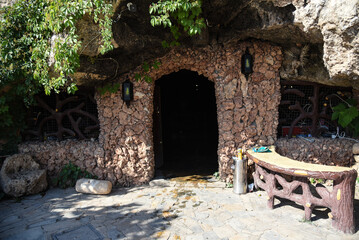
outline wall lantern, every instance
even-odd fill
[[[129,107],[130,103],[133,99],[133,84],[127,77],[127,79],[126,81],[122,83],[122,100],[126,102],[127,107]]]
[[[245,75],[246,79],[248,79],[249,74],[253,73],[253,58],[249,51],[248,47],[247,46],[245,53],[242,57],[241,62],[241,70],[244,75]]]

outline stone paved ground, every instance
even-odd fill
[[[82,240],[105,239],[191,239],[195,240],[208,239],[227,239],[231,240],[244,239],[278,240],[283,239],[330,239],[359,239],[359,223],[357,227],[357,232],[353,235],[346,235],[333,229],[327,216],[328,210],[315,211],[312,222],[303,222],[304,212],[301,207],[289,202],[278,202],[274,210],[266,209],[266,193],[261,191],[240,195],[233,194],[232,189],[224,188],[221,183],[189,182],[177,182],[165,180],[154,180],[147,186],[113,189],[112,193],[106,196],[81,194],[72,189],[50,189],[44,196],[38,195],[29,196],[18,202],[11,200],[0,201],[0,239],[19,239],[23,240],[36,239],[77,239]],[[355,204],[356,211],[355,215],[357,224],[359,221],[359,200]]]

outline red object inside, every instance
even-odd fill
[[[301,127],[295,126],[293,129],[292,136],[295,136],[301,134],[305,134],[305,132],[303,128]],[[282,129],[282,137],[288,136],[289,131],[290,127],[288,126],[283,126]]]

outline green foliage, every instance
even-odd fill
[[[107,84],[103,87],[102,88],[98,88],[99,93],[102,95],[106,94],[107,92],[111,93],[115,93],[119,90],[120,86],[120,84],[118,83],[114,84]]]
[[[161,64],[159,61],[155,60],[152,64],[147,63],[149,62],[144,62],[142,66],[142,71],[140,73],[136,73],[135,76],[135,80],[138,81],[144,81],[149,83],[152,82],[152,78],[147,74],[150,70],[151,68],[158,69]]]
[[[344,128],[348,128],[349,131],[353,133],[354,137],[359,135],[359,113],[356,100],[352,99],[347,99],[349,100],[343,100],[343,102],[338,104],[337,106],[332,107],[333,112],[332,116],[332,120],[338,120],[339,125],[343,127]]]
[[[97,179],[97,176],[95,176],[86,171],[82,170],[77,166],[70,162],[64,166],[58,176],[58,177],[54,179],[54,185],[61,187],[59,188],[63,188],[74,187],[75,185],[77,180],[83,178]]]
[[[318,184],[322,184],[326,181],[324,179],[310,178],[309,181],[310,179],[310,183],[314,185],[315,184],[320,183]]]
[[[215,172],[213,175],[213,177],[217,180],[221,179],[220,178],[219,172]]]
[[[64,88],[70,93],[74,93],[77,88],[71,77],[79,66],[79,54],[82,44],[76,30],[76,23],[86,14],[90,15],[99,26],[101,30],[102,41],[101,54],[113,48],[111,43],[112,33],[111,28],[112,22],[111,18],[112,4],[106,0],[94,0],[90,1],[82,0],[18,0],[11,6],[1,9],[0,20],[0,115],[1,119],[0,128],[0,142],[6,137],[6,142],[17,142],[19,133],[25,122],[18,123],[25,118],[20,113],[24,114],[25,110],[18,112],[18,106],[22,101],[26,107],[34,103],[33,96],[44,89],[48,95],[52,91],[58,92]],[[4,131],[14,131],[10,135],[4,135]],[[0,143],[0,148],[6,148]]]
[[[8,84],[14,81],[18,81],[30,87],[29,91],[42,85],[48,95],[53,89],[56,93],[66,84],[71,76],[79,66],[79,51],[82,45],[76,32],[76,24],[86,13],[93,17],[94,22],[99,24],[103,41],[102,40],[101,54],[112,49],[111,39],[112,37],[111,26],[112,22],[110,17],[112,9],[112,5],[103,0],[94,0],[90,1],[78,0],[55,0],[51,1],[45,0],[19,0],[11,7],[5,8],[4,13],[1,17],[1,25],[0,29],[1,43],[1,78]],[[53,70],[56,77],[50,76],[49,62],[53,62]],[[68,84],[68,91],[72,92],[76,90],[74,84]]]
[[[190,36],[201,34],[201,30],[205,27],[204,19],[200,15],[202,12],[201,4],[202,6],[202,1],[198,0],[159,0],[159,1],[150,5],[149,12],[151,15],[151,19],[150,21],[152,26],[158,26],[162,25],[165,27],[169,27],[175,40],[170,43],[164,42],[162,44],[164,48],[179,45],[178,40],[181,35],[180,32],[180,27],[186,33]],[[176,24],[173,23],[173,19],[175,22]]]

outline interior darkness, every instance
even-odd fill
[[[218,130],[216,104],[214,84],[205,77],[194,72],[182,70],[181,71],[164,76],[155,82],[154,119],[154,132],[156,168],[161,170],[175,172],[176,176],[191,174],[212,174],[218,170],[218,158],[217,154],[218,142]],[[160,138],[157,141],[155,135],[162,131]],[[156,114],[158,114],[160,124],[156,124]]]

